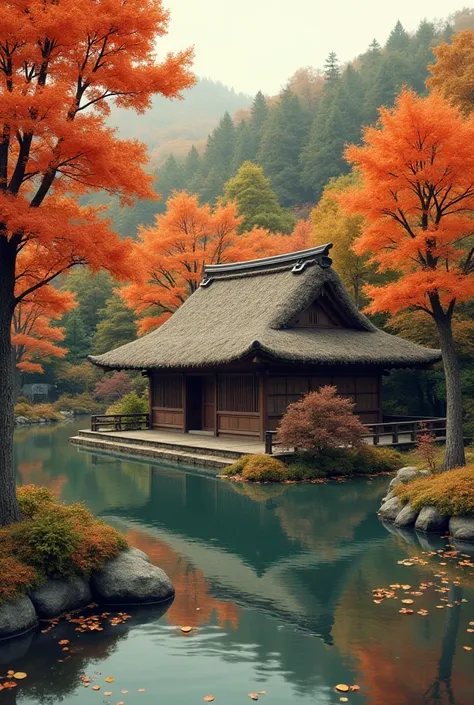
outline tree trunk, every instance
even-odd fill
[[[16,485],[13,461],[14,403],[14,368],[12,362],[11,327],[14,304],[15,251],[5,237],[0,236],[0,526],[4,526],[20,519],[20,514],[16,496]]]
[[[447,424],[446,433],[446,449],[443,469],[448,470],[452,468],[464,466],[466,464],[463,437],[463,411],[460,372],[459,364],[452,333],[451,318],[447,316],[440,317],[436,316],[435,319],[440,339],[446,385]]]

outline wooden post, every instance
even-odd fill
[[[218,423],[219,418],[218,413],[218,385],[219,377],[217,371],[214,375],[214,434],[217,438],[218,434],[219,436]]]
[[[268,429],[267,397],[267,374],[265,369],[261,369],[258,374],[259,378],[259,403],[260,425],[260,439],[266,441],[266,432]]]
[[[266,431],[265,436],[265,454],[272,455],[273,453],[273,433],[270,431]]]
[[[399,427],[397,423],[395,423],[391,425],[393,430],[392,435],[392,442],[394,445],[398,444],[399,440]]]

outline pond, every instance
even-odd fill
[[[445,544],[389,533],[375,515],[388,478],[299,486],[244,486],[215,478],[212,474],[85,451],[68,445],[68,437],[88,422],[83,419],[68,425],[19,428],[15,439],[19,482],[48,486],[64,502],[83,501],[96,514],[124,532],[131,543],[147,552],[170,576],[176,588],[176,599],[165,612],[156,608],[130,612],[132,618],[113,624],[115,613],[99,618],[103,631],[79,632],[69,622],[0,645],[0,674],[10,668],[27,672],[28,676],[15,690],[0,691],[0,703],[124,703],[128,705],[198,705],[206,695],[214,695],[216,705],[246,705],[252,692],[267,691],[257,697],[266,705],[338,703],[345,697],[354,705],[470,705],[474,698],[474,636],[469,623],[474,621],[474,576],[469,558],[435,552]],[[357,685],[361,689],[338,694],[335,684]],[[383,588],[399,599],[384,599],[371,591]],[[186,637],[179,629],[185,624],[194,628]],[[85,688],[80,675],[91,677],[91,687]]]

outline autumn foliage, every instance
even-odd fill
[[[250,231],[239,234],[238,229],[242,221],[233,202],[217,205],[214,209],[208,204],[200,206],[197,196],[181,192],[175,192],[168,201],[166,214],[157,216],[155,225],[140,230],[140,238],[133,255],[135,282],[123,288],[120,293],[129,306],[139,314],[139,332],[144,333],[163,324],[199,286],[203,276],[204,265],[246,260],[294,250],[294,243],[299,247],[305,242],[309,231],[308,226],[297,225],[294,235],[287,236],[271,233],[262,228],[254,228]]]
[[[104,400],[108,402],[117,400],[132,391],[133,385],[129,375],[123,371],[119,371],[100,381],[96,384],[93,394],[94,398]]]
[[[130,203],[136,198],[153,198],[152,176],[143,169],[147,162],[146,147],[135,140],[120,140],[106,122],[111,103],[141,112],[150,106],[153,93],[169,98],[180,96],[182,90],[195,83],[190,70],[192,50],[169,54],[160,63],[156,58],[156,41],[166,34],[169,18],[160,0],[112,0],[108,2],[63,0],[4,0],[0,16],[0,359],[2,422],[0,426],[0,525],[19,519],[12,462],[14,379],[13,375],[11,330],[14,313],[19,305],[33,306],[32,295],[77,264],[88,264],[93,271],[104,268],[120,280],[133,273],[128,260],[128,245],[113,233],[101,207],[85,204],[79,198],[89,192],[102,190],[117,196],[122,203]],[[17,344],[29,346],[29,365],[35,365],[32,349],[39,346],[31,340],[48,339],[54,346],[53,334],[47,320],[38,318],[36,336],[18,330]],[[29,315],[26,309],[17,318]]]
[[[364,215],[366,224],[354,247],[357,254],[367,254],[380,272],[390,272],[391,280],[380,286],[366,286],[365,291],[371,300],[368,310],[373,313],[387,312],[393,315],[406,310],[420,310],[430,315],[435,323],[443,356],[447,390],[447,440],[446,467],[465,464],[462,437],[462,405],[458,362],[453,337],[453,316],[458,305],[474,298],[474,247],[472,214],[474,210],[474,153],[471,147],[474,137],[474,118],[468,118],[436,92],[423,99],[405,89],[400,95],[394,109],[381,108],[379,125],[365,129],[363,146],[351,146],[347,151],[347,159],[355,164],[362,181],[361,187],[352,189],[341,201],[350,212]]]
[[[67,506],[57,503],[49,490],[31,485],[18,488],[18,496],[21,512],[21,521],[7,528],[0,529],[0,566],[2,577],[0,585],[0,603],[25,593],[29,588],[40,584],[47,578],[71,578],[77,575],[85,576],[98,569],[108,560],[114,557],[128,545],[117,531],[96,519],[80,503]]]
[[[436,58],[435,64],[429,66],[432,76],[428,79],[427,84],[430,89],[439,91],[454,104],[460,107],[465,114],[471,114],[474,109],[474,32],[470,30],[464,30],[455,34],[450,43],[444,43],[434,48],[433,52]]]
[[[354,404],[347,398],[338,395],[335,386],[323,386],[319,391],[309,393],[301,400],[289,405],[277,431],[277,441],[285,448],[293,448],[313,453],[319,453],[325,449],[346,446],[356,447],[360,445],[365,429],[358,417],[353,414]]]

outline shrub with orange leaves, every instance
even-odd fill
[[[337,389],[332,386],[324,386],[318,391],[309,393],[299,401],[289,405],[287,410],[281,421],[277,431],[277,441],[285,448],[294,448],[312,453],[319,453],[326,448],[336,448],[340,446],[360,446],[362,437],[366,430],[358,418],[353,412],[354,404],[348,399],[337,394]]]
[[[86,576],[101,568],[106,561],[116,556],[127,547],[127,542],[116,530],[97,519],[81,504],[66,505],[57,503],[49,490],[30,485],[18,488],[17,496],[21,512],[21,521],[13,523],[0,531],[0,603],[24,592],[48,578],[70,579],[75,576]]]

